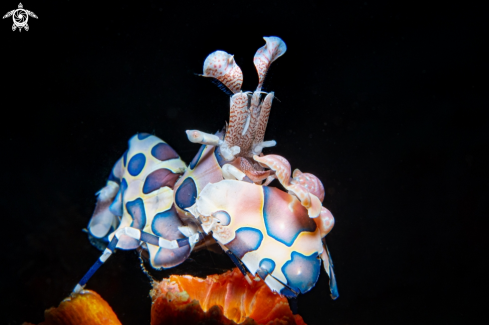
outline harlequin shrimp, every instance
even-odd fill
[[[255,92],[241,92],[243,75],[233,56],[223,51],[212,52],[205,60],[203,77],[214,78],[231,91],[229,123],[223,131],[212,134],[196,130],[186,130],[190,142],[201,144],[200,149],[188,167],[166,142],[152,135],[140,133],[130,139],[129,148],[114,166],[105,187],[98,192],[96,208],[88,226],[89,233],[96,238],[106,238],[109,242],[102,255],[75,287],[74,292],[81,291],[89,279],[108,258],[116,248],[128,250],[142,246],[148,249],[151,266],[157,269],[174,267],[186,260],[197,243],[207,240],[215,240],[241,271],[248,281],[261,279],[274,291],[292,298],[311,289],[319,277],[321,261],[330,279],[331,297],[336,300],[338,293],[331,258],[324,239],[334,225],[334,219],[330,211],[322,206],[324,187],[316,176],[296,169],[292,174],[290,163],[279,155],[263,155],[262,149],[276,145],[274,140],[265,141],[264,137],[274,94],[261,91],[265,76],[272,62],[286,52],[286,44],[279,37],[265,37],[266,44],[255,53],[254,62],[259,78]],[[287,192],[268,186],[275,178]]]

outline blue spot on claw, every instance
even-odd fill
[[[295,298],[296,298],[298,294],[292,291],[288,288],[287,287],[283,287],[280,291],[281,294],[285,296],[285,297],[290,299]]]
[[[261,260],[259,265],[259,269],[257,272],[260,278],[265,279],[266,276],[274,271],[275,267],[275,263],[273,260],[266,258],[265,258]]]
[[[215,212],[214,211],[213,216],[220,220],[220,225],[224,226],[228,226],[230,224],[231,220],[231,216],[225,211],[221,211],[223,210]]]
[[[263,235],[261,231],[257,229],[249,227],[242,227],[237,230],[235,239],[234,239],[226,245],[237,258],[242,259],[245,254],[251,251],[257,250],[260,246],[263,239]]]
[[[287,261],[282,267],[282,271],[287,280],[287,285],[294,291],[304,293],[308,292],[313,287],[317,281],[319,276],[321,263],[318,258],[318,254],[314,252],[311,256],[306,256],[294,251],[291,253],[291,260]]]

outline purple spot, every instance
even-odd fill
[[[174,240],[186,237],[179,231],[178,227],[183,225],[180,218],[178,216],[175,208],[172,204],[171,208],[163,212],[159,213],[154,216],[151,228],[154,234],[158,236],[162,237],[168,240]]]
[[[156,214],[153,220],[151,229],[155,235],[162,237],[168,240],[174,240],[186,237],[179,231],[178,227],[183,225],[173,205],[169,210]],[[160,248],[157,252],[154,258],[154,263],[153,267],[158,268],[170,268],[179,264],[180,264],[186,260],[190,254],[190,246],[186,246],[176,249],[168,249]]]
[[[139,140],[143,140],[152,135],[148,133],[138,133],[137,136]]]
[[[165,143],[158,143],[152,148],[151,152],[152,156],[161,161],[165,161],[167,160],[179,158],[179,156],[178,155],[172,147]]]
[[[133,221],[131,222],[130,226],[142,230],[144,227],[146,222],[146,218],[144,204],[143,200],[140,198],[136,199],[136,200],[126,203],[126,207],[128,214],[132,217]],[[121,249],[128,250],[134,249],[140,246],[139,240],[134,239],[124,234],[120,238],[116,247]]]
[[[197,195],[197,190],[196,185],[194,181],[191,177],[187,177],[178,188],[175,195],[175,202],[180,209],[184,209],[189,207],[195,204],[196,199]]]
[[[133,221],[130,226],[139,229],[143,229],[146,223],[146,218],[144,204],[143,200],[141,198],[137,198],[136,200],[126,203],[126,207],[127,211],[131,216],[133,220]]]
[[[174,249],[170,249],[160,248],[155,255],[153,267],[159,269],[157,268],[162,268],[166,269],[171,268],[184,262],[189,256],[191,251],[189,245]]]
[[[128,164],[128,165],[127,169],[130,175],[135,176],[139,175],[143,169],[145,165],[146,159],[144,154],[142,153],[138,153],[131,158]]]
[[[165,168],[160,169],[156,170],[149,174],[146,178],[143,188],[143,193],[148,194],[158,189],[166,186],[172,188],[177,180],[181,174],[176,174]]]

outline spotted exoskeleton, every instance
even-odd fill
[[[190,142],[201,144],[200,150],[187,167],[175,151],[161,139],[145,133],[138,134],[129,140],[129,149],[115,165],[105,187],[98,194],[96,208],[88,227],[91,235],[97,238],[107,238],[109,243],[103,254],[76,286],[73,292],[79,292],[93,274],[107,259],[115,249],[135,249],[143,243],[149,253],[151,265],[155,268],[170,268],[185,261],[196,244],[206,238],[213,238],[231,258],[248,280],[261,278],[272,290],[292,298],[308,291],[316,284],[320,271],[321,259],[329,276],[332,298],[338,296],[330,255],[323,239],[334,225],[334,217],[322,204],[324,197],[324,188],[320,180],[312,174],[303,173],[296,169],[292,175],[290,165],[286,159],[277,155],[263,155],[262,149],[276,145],[274,140],[265,141],[264,137],[274,94],[261,91],[265,76],[272,62],[286,52],[286,44],[279,37],[265,37],[266,44],[255,53],[254,63],[260,78],[255,92],[241,92],[243,75],[233,56],[223,51],[212,52],[205,60],[203,76],[216,79],[231,92],[229,125],[222,131],[214,134],[196,130],[186,131]],[[268,186],[276,178],[286,191]]]

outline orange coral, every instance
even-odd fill
[[[263,281],[254,281],[250,286],[237,268],[220,275],[212,275],[204,279],[197,278],[190,276],[179,276],[173,275],[168,279],[154,283],[151,294],[153,298],[152,315],[152,325],[171,324],[193,323],[208,318],[213,318],[217,323],[228,324],[243,323],[252,324],[256,323],[261,324],[305,324],[301,316],[292,314],[287,299],[279,294],[273,293]],[[210,312],[215,317],[209,317]],[[223,315],[232,322],[227,321]],[[177,319],[173,317],[181,317]]]
[[[209,276],[205,279],[188,276],[173,276],[160,282],[154,282],[151,293],[153,300],[151,315],[151,325],[207,324],[244,325],[262,324],[275,325],[282,325],[305,324],[301,316],[292,314],[287,299],[280,295],[272,292],[263,281],[253,281],[250,286],[238,269],[234,269],[223,274]],[[56,308],[51,308],[45,311],[45,321],[38,325],[122,325],[109,305],[94,291],[86,290],[81,294],[77,294],[70,299],[66,299]],[[25,322],[24,325],[34,325]]]
[[[53,307],[45,311],[45,321],[38,325],[101,325],[105,324],[110,325],[122,325],[108,303],[104,300],[94,291],[87,290],[80,294],[74,295],[74,298],[63,300],[57,308]],[[29,325],[28,323],[24,323],[24,325]]]

